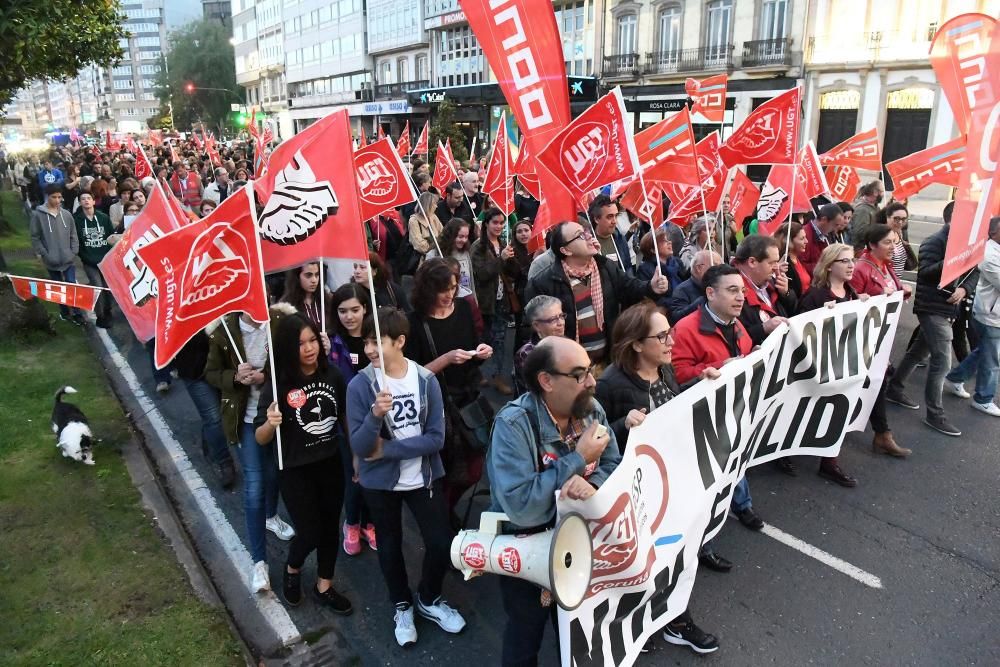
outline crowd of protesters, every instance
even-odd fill
[[[913,452],[894,440],[887,403],[916,411],[922,406],[906,392],[914,368],[929,362],[923,401],[927,426],[950,436],[961,435],[942,407],[943,391],[971,400],[972,409],[1000,417],[995,400],[1000,364],[1000,219],[991,220],[984,263],[941,289],[939,283],[953,206],[944,208],[944,225],[914,252],[908,240],[906,202],[881,203],[885,191],[878,180],[862,186],[857,202],[828,202],[783,224],[772,237],[756,233],[757,220],[734,221],[727,208],[653,230],[606,194],[596,196],[580,219],[563,221],[547,231],[544,247],[531,251],[532,223],[539,204],[526,190],[517,191],[514,215],[506,216],[481,191],[481,165],[458,166],[458,180],[440,193],[431,187],[427,163],[409,161],[419,201],[365,223],[370,255],[343,284],[335,284],[327,266],[314,262],[270,278],[277,397],[271,391],[263,326],[238,313],[213,324],[187,345],[173,363],[203,421],[203,450],[227,489],[237,482],[231,447],[241,467],[247,538],[254,563],[250,579],[257,593],[271,589],[265,532],[292,543],[281,573],[283,599],[291,606],[302,602],[301,568],[314,550],[318,569],[312,599],[338,614],[351,614],[352,602],[336,589],[336,554],[375,550],[394,613],[395,638],[401,646],[417,641],[415,613],[454,634],[466,626],[460,612],[442,598],[452,535],[468,525],[470,496],[489,490],[492,508],[508,514],[511,532],[536,532],[554,526],[556,491],[571,498],[588,498],[617,466],[631,430],[655,410],[695,384],[715,377],[727,361],[748,354],[788,317],[838,303],[902,291],[920,323],[896,369],[890,368],[871,415],[874,452],[904,459]],[[52,277],[73,282],[77,255],[91,284],[104,284],[97,263],[144,205],[156,178],[187,208],[203,216],[247,180],[252,163],[241,144],[220,148],[221,164],[214,165],[190,143],[153,150],[155,176],[136,182],[130,155],[69,148],[10,164],[30,212],[32,245]],[[504,609],[503,665],[534,665],[554,609],[540,588],[520,579],[499,577]],[[665,641],[707,654],[720,644],[685,611],[662,633]],[[405,563],[420,551],[404,543],[401,521],[404,504],[415,519],[424,548],[421,578],[414,594]],[[745,477],[733,492],[732,511],[746,529],[762,529]],[[860,483],[834,457],[819,461],[818,476],[847,488]],[[707,542],[699,553],[702,566],[721,573],[734,566]],[[112,305],[107,298],[97,308],[97,326],[112,326]],[[786,457],[775,464],[784,474],[797,475],[800,463]],[[273,435],[282,427],[283,469],[278,471]],[[899,279],[902,271],[916,270],[915,293]],[[170,373],[156,377],[158,391],[170,390]],[[64,309],[61,317],[82,324],[82,316]],[[497,394],[510,400],[495,412]],[[281,496],[289,521],[278,515]],[[963,385],[976,378],[972,395]]]

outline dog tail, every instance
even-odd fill
[[[67,393],[72,394],[78,393],[76,389],[71,386],[67,385],[62,387],[56,392],[55,397],[55,402],[61,402],[62,396]]]

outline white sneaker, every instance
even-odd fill
[[[289,541],[294,537],[295,533],[294,529],[288,524],[281,519],[279,515],[275,514],[274,516],[267,519],[265,523],[266,529],[272,532],[280,539],[284,541]]]
[[[264,561],[258,561],[253,565],[251,573],[251,585],[252,589],[255,593],[259,593],[271,590],[267,565]]]
[[[947,379],[944,384],[945,389],[950,393],[962,399],[967,399],[971,397],[971,395],[964,387],[963,383],[947,381]]]
[[[416,598],[416,604],[417,612],[423,617],[436,623],[445,631],[451,633],[458,633],[462,631],[467,623],[458,611],[451,607],[440,597],[432,605],[425,605],[420,601],[419,594]]]
[[[395,636],[398,644],[402,647],[416,643],[418,635],[414,623],[414,614],[412,605],[405,604],[403,605],[397,605],[394,617],[395,627]]]
[[[991,416],[1000,417],[1000,408],[995,403],[991,402],[983,404],[973,401],[971,407]]]

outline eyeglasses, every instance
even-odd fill
[[[558,322],[564,322],[566,319],[566,314],[561,312],[560,313],[550,318],[539,318],[533,321],[544,324],[552,326]]]
[[[592,235],[586,231],[582,231],[581,233],[575,236],[566,243],[566,245],[570,245],[577,240],[581,239],[588,240],[592,238]]]
[[[672,341],[673,339],[673,330],[666,330],[668,331],[663,331],[656,334],[644,337],[644,340],[654,338],[658,340],[662,344],[666,344],[667,340]]]
[[[905,222],[908,220],[908,216],[898,216],[894,215],[889,217],[889,219],[896,222]]]
[[[839,263],[845,265],[854,265],[857,261],[853,258],[844,258],[840,259],[834,260],[835,263]]]
[[[585,369],[581,368],[575,369],[570,372],[564,372],[553,370],[546,371],[551,375],[567,377],[576,380],[577,384],[583,384],[587,378],[593,375],[594,366],[592,365]]]

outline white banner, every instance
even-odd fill
[[[733,491],[748,467],[791,455],[836,456],[847,432],[864,430],[888,365],[902,302],[899,292],[891,296],[854,301],[796,316],[771,334],[757,351],[723,366],[720,379],[700,382],[650,414],[641,425],[630,431],[628,447],[618,468],[591,499],[558,502],[559,513],[577,511],[589,521],[594,545],[594,569],[589,596],[574,612],[558,611],[563,665],[632,665],[646,640],[687,608],[697,569],[699,547],[720,530],[727,516]]]

